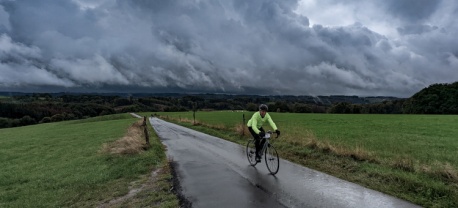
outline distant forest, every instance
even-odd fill
[[[104,115],[127,112],[143,112],[147,111],[156,112],[190,111],[235,110],[241,110],[256,111],[260,103],[267,103],[270,111],[277,112],[308,113],[336,113],[359,114],[458,114],[458,82],[451,84],[434,84],[422,90],[409,98],[383,97],[333,96],[268,96],[246,95],[208,94],[133,94],[129,95],[123,94],[100,94],[38,93],[0,93],[0,128],[4,128],[68,120],[72,120]]]

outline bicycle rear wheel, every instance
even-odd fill
[[[249,140],[246,147],[246,152],[248,160],[250,164],[250,165],[255,166],[257,164],[256,159],[256,152],[255,141],[253,140]]]
[[[270,144],[269,143],[265,151],[265,159],[266,165],[269,171],[272,175],[274,175],[278,172],[279,168],[279,159],[278,154],[275,148]]]

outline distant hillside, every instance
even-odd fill
[[[458,82],[450,84],[434,84],[420,91],[404,102],[403,108],[405,113],[420,114],[458,114]]]
[[[422,114],[458,114],[458,82],[451,84],[434,84],[420,91],[409,99],[384,96],[370,97],[348,96],[343,95],[315,96],[271,95],[267,96],[257,95],[211,94],[149,93],[65,93],[32,93],[10,92],[0,92],[0,128],[4,128],[66,120],[71,120],[110,114],[128,112],[171,112],[197,110],[209,111],[214,110],[241,110],[256,111],[260,103],[267,103],[271,112],[310,113],[337,113],[360,114],[399,114],[403,113]]]
[[[371,96],[365,97],[341,95],[319,96],[301,95],[297,96],[293,95],[251,95],[219,94],[197,94],[175,93],[78,93],[70,92],[48,93],[35,93],[13,92],[0,92],[0,97],[15,97],[32,96],[40,95],[46,97],[80,97],[81,95],[109,97],[126,98],[143,98],[158,97],[163,98],[165,97],[178,99],[185,97],[198,97],[207,100],[211,100],[220,99],[224,100],[249,98],[251,99],[273,101],[279,100],[289,102],[297,102],[313,104],[330,105],[340,102],[346,102],[352,104],[361,104],[380,103],[386,101],[404,99],[390,96]]]

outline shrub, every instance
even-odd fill
[[[22,117],[19,121],[21,126],[36,124],[37,123],[35,119],[27,115],[27,116]]]
[[[48,123],[52,122],[51,118],[49,117],[45,117],[38,123]]]
[[[51,117],[51,121],[54,122],[63,121],[64,120],[64,116],[61,114],[56,114]]]
[[[9,119],[0,117],[0,128],[6,128],[10,127],[10,124]]]

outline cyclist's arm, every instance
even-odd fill
[[[269,114],[267,119],[268,121],[268,122],[274,131],[278,129],[276,125],[272,119],[271,118]]]

